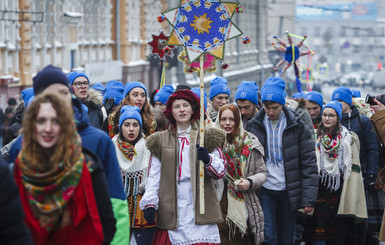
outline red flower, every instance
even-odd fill
[[[69,201],[72,196],[73,196],[75,188],[73,187],[69,187],[68,189],[64,191],[63,195],[63,199],[66,199],[64,200]]]
[[[112,129],[112,125],[109,124],[108,126],[108,130],[111,131]]]
[[[250,153],[249,148],[247,145],[244,145],[242,149],[242,155],[245,155],[243,156],[248,157]]]
[[[242,176],[242,172],[240,168],[237,169],[237,174],[238,176]]]

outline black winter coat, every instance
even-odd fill
[[[103,119],[102,106],[94,103],[95,102],[89,101],[84,102],[88,109],[88,114],[90,125],[91,125],[97,128],[101,129],[101,126],[103,122]]]
[[[311,136],[311,130],[296,116],[294,111],[285,106],[284,105],[283,112],[285,113],[287,124],[282,136],[282,146],[285,170],[286,189],[288,193],[292,210],[293,211],[303,207],[314,207],[315,203],[317,199],[319,179],[315,151],[315,143]],[[266,113],[264,109],[261,109],[255,117],[247,123],[246,130],[257,136],[259,140],[264,147],[265,153],[265,161],[268,154],[267,143],[267,135],[265,126],[263,122]]]
[[[361,115],[356,107],[352,107],[351,113],[346,113],[342,115],[341,124],[349,130],[354,132],[358,135],[360,143],[360,161],[361,167],[363,174],[364,179],[370,179],[374,180],[377,175],[378,167],[378,160],[379,154],[377,138],[373,127],[368,117]]]
[[[14,139],[18,137],[19,136],[19,132],[22,127],[23,112],[18,114],[17,114],[15,118],[15,122],[8,128],[7,133],[4,138],[3,141],[3,145],[6,145]]]
[[[27,227],[24,222],[24,214],[22,204],[20,199],[19,194],[18,188],[10,171],[9,164],[4,160],[0,157],[0,225],[0,244],[23,245],[34,244],[30,233]]]

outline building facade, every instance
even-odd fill
[[[19,0],[17,1],[0,1],[0,60],[0,107],[4,107],[6,100],[10,97],[17,97],[21,90],[32,85],[32,77],[45,66],[49,64],[61,67],[64,72],[81,69],[90,77],[91,83],[98,82],[106,82],[110,80],[120,80],[126,82],[136,80],[142,81],[150,91],[158,87],[160,76],[159,67],[153,66],[149,63],[150,48],[147,43],[152,40],[152,34],[159,34],[162,29],[168,35],[171,31],[170,27],[166,22],[160,23],[156,21],[161,12],[178,6],[181,1],[175,0],[53,0],[49,1],[33,0]],[[272,66],[268,58],[268,53],[266,45],[267,25],[267,14],[268,2],[261,0],[247,0],[240,3],[246,10],[241,14],[236,14],[233,19],[247,37],[251,37],[251,43],[247,45],[242,44],[242,38],[237,38],[226,43],[225,62],[230,65],[228,69],[221,70],[219,63],[217,73],[209,76],[207,80],[216,75],[221,75],[227,77],[233,90],[243,80],[254,80],[260,82],[270,75]],[[188,83],[192,86],[199,80],[195,75],[183,73],[183,63],[178,61],[178,66],[167,71],[167,81],[174,83]]]

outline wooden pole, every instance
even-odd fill
[[[204,54],[200,56],[200,141],[199,143],[202,148],[204,145],[204,66],[203,68],[204,62]],[[204,191],[204,163],[200,159],[199,164],[199,194],[200,214],[204,214],[205,212]]]

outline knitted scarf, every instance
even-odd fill
[[[227,161],[226,167],[227,173],[226,172],[227,188],[228,210],[226,221],[230,228],[230,239],[235,233],[235,228],[238,228],[243,236],[247,230],[247,213],[245,199],[245,194],[237,189],[237,185],[241,179],[247,179],[244,175],[244,170],[247,164],[248,157],[250,156],[251,150],[252,139],[246,131],[244,131],[242,122],[240,122],[239,133],[234,137],[235,144],[229,144],[227,140],[223,148],[223,152]],[[217,118],[217,122],[219,125],[219,119]]]
[[[24,155],[23,151],[21,151],[15,163],[20,169],[22,183],[26,191],[31,209],[36,219],[38,219],[41,227],[49,231],[61,226],[66,220],[62,217],[65,212],[67,205],[71,200],[80,180],[84,164],[84,158],[82,151],[80,136],[76,133],[71,149],[72,153],[69,162],[70,167],[65,167],[69,164],[61,161],[57,166],[57,167],[47,172],[40,172],[30,169]]]
[[[322,184],[330,191],[335,191],[339,189],[341,185],[340,180],[340,176],[344,174],[344,178],[350,176],[352,164],[351,156],[350,145],[351,138],[349,133],[345,128],[340,128],[336,136],[332,140],[330,135],[321,130],[321,135],[319,135],[317,140],[316,147],[317,162]]]
[[[268,149],[268,158],[266,162],[266,164],[270,163],[276,166],[279,164],[283,164],[282,141],[282,136],[283,132],[287,125],[285,113],[284,114],[283,110],[278,119],[278,120],[277,124],[273,130],[273,128],[272,121],[269,119],[267,115],[265,115],[264,122],[264,124],[266,128],[267,137]]]

